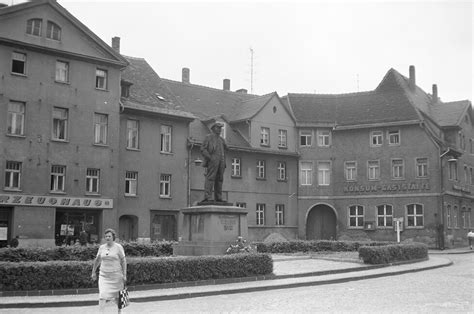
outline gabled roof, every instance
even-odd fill
[[[250,119],[255,116],[259,112],[260,112],[265,105],[274,97],[279,98],[276,92],[274,92],[269,94],[252,98],[248,100],[242,101],[239,105],[235,106],[233,111],[228,117],[229,120],[233,122],[237,122]]]
[[[431,116],[438,125],[442,127],[455,126],[459,126],[463,118],[471,106],[470,101],[466,100],[451,102],[443,103],[439,103],[432,105],[431,112]]]
[[[127,85],[131,83],[129,97],[123,98],[121,100],[125,108],[133,109],[164,114],[172,116],[193,119],[195,116],[184,110],[180,103],[154,70],[143,58],[137,58],[124,56],[129,64],[126,68],[122,70],[122,80],[126,81]]]
[[[232,115],[234,111],[244,101],[257,97],[259,96],[235,92],[186,83],[165,79],[163,80],[180,101],[187,111],[192,112],[200,118],[204,120],[217,115],[224,115],[228,117]]]
[[[5,7],[0,9],[0,17],[15,13],[22,10],[25,10],[43,5],[49,5],[65,18],[68,20],[87,36],[89,38],[99,46],[102,50],[106,52],[109,57],[109,62],[111,61],[121,66],[125,66],[127,63],[126,61],[120,54],[107,44],[86,26],[76,18],[63,7],[55,0],[35,0],[26,2]]]

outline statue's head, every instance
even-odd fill
[[[221,133],[222,125],[221,123],[216,123],[218,122],[211,124],[211,129],[215,134],[219,134]]]

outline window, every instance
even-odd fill
[[[256,224],[260,226],[263,225],[265,225],[265,204],[257,204],[256,207]]]
[[[469,175],[468,166],[466,165],[464,165],[464,183],[468,184],[469,182]]]
[[[311,147],[312,145],[312,131],[310,130],[300,130],[300,146],[303,147]]]
[[[388,139],[389,145],[400,145],[400,131],[398,130],[394,131],[388,131]]]
[[[126,144],[128,149],[138,149],[139,147],[138,143],[139,135],[139,121],[135,120],[127,120],[127,144]]]
[[[98,69],[96,69],[96,79],[95,86],[97,89],[106,90],[107,88],[107,74],[108,74],[106,70]]]
[[[99,192],[99,187],[100,171],[101,170],[97,169],[88,168],[86,174],[86,193],[98,194]]]
[[[22,53],[14,52],[12,54],[12,65],[11,72],[15,74],[26,75],[26,54]]]
[[[395,179],[403,179],[404,177],[404,160],[402,159],[392,159],[392,178]]]
[[[452,216],[453,228],[457,228],[459,227],[458,220],[459,214],[458,216],[459,210],[457,206],[453,206],[453,214]]]
[[[318,162],[318,185],[321,186],[326,186],[330,185],[330,172],[331,174],[330,167],[330,162],[322,161],[320,162]]]
[[[318,146],[321,147],[329,147],[330,145],[331,136],[331,132],[328,130],[317,130],[317,136]]]
[[[372,131],[370,135],[371,140],[370,142],[370,146],[374,147],[381,146],[383,142],[383,135],[382,131]]]
[[[302,161],[300,163],[300,184],[303,185],[312,185],[312,176],[313,168],[312,170],[313,165],[312,162],[308,162]]]
[[[349,161],[345,162],[345,177],[346,181],[356,181],[357,179],[357,163],[354,161]]]
[[[161,174],[160,177],[160,197],[167,198],[171,197],[171,175],[167,174]]]
[[[467,229],[468,227],[468,219],[467,221],[468,212],[467,212],[465,207],[463,207],[462,210],[461,214],[462,224],[462,228]]]
[[[275,221],[277,226],[285,225],[284,224],[284,204],[276,204],[275,207],[275,216],[276,214]]]
[[[452,228],[452,210],[451,205],[447,205],[446,216],[447,214],[447,228]]]
[[[61,28],[56,24],[54,22],[48,21],[47,24],[47,31],[46,36],[47,38],[59,41],[61,40]]]
[[[61,61],[56,61],[56,65],[55,80],[58,82],[67,83],[69,80],[69,63]]]
[[[380,178],[380,162],[377,160],[371,160],[373,161],[368,161],[368,180],[379,180]]]
[[[427,177],[428,175],[428,159],[426,158],[416,158],[416,177],[422,178],[423,177]]]
[[[277,164],[277,180],[281,181],[285,181],[287,179],[286,174],[286,162],[278,161]]]
[[[241,177],[241,159],[239,158],[232,158],[231,172],[231,176],[234,177]]]
[[[471,166],[469,169],[469,184],[472,185],[473,185],[474,181],[474,170]]]
[[[244,208],[248,207],[246,205],[246,203],[240,202],[236,202],[236,206],[235,204],[236,207]]]
[[[424,221],[423,206],[419,204],[411,204],[407,205],[407,227],[423,227],[424,223]]]
[[[162,125],[161,128],[161,152],[166,153],[171,153],[172,137],[172,127],[167,125]]]
[[[278,147],[281,148],[287,148],[287,130],[279,129],[278,132]]]
[[[458,176],[457,161],[448,161],[448,179],[451,180],[456,181],[458,180]]]
[[[20,184],[22,163],[21,162],[11,161],[7,161],[6,163],[5,174],[5,189],[8,190],[20,190]]]
[[[128,98],[130,95],[130,86],[131,85],[122,83],[121,86],[121,97]]]
[[[393,215],[392,206],[390,205],[381,205],[377,206],[377,223],[378,227],[393,227]]]
[[[61,140],[63,141],[67,139],[68,117],[68,109],[67,109],[55,107],[53,109],[53,131],[52,138],[55,140]]]
[[[25,110],[25,103],[20,102],[10,101],[8,105],[7,124],[7,134],[12,135],[24,135]]]
[[[95,132],[95,136],[94,143],[97,144],[103,144],[103,145],[107,144],[108,119],[108,116],[104,114],[100,114],[96,113],[94,116]]]
[[[64,192],[65,190],[65,184],[66,166],[56,165],[52,165],[51,168],[51,174],[50,191],[53,192]]]
[[[364,207],[359,205],[353,205],[349,207],[349,227],[358,228],[363,228],[364,226]]]
[[[137,188],[138,172],[130,171],[126,171],[125,178],[125,195],[128,196],[136,196],[137,194]]]
[[[257,179],[265,179],[265,161],[263,160],[257,160]]]
[[[41,36],[42,30],[42,20],[40,19],[35,18],[33,19],[29,19],[27,22],[27,26],[26,33],[32,35],[37,36]]]
[[[261,135],[260,142],[261,146],[269,146],[270,144],[270,129],[265,127],[262,127],[261,130]]]

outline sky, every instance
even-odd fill
[[[190,83],[222,89],[224,79],[231,79],[231,91],[243,88],[254,94],[262,95],[276,91],[281,96],[291,93],[315,93],[322,94],[347,93],[374,90],[391,67],[408,77],[409,65],[415,65],[417,85],[430,94],[433,84],[437,84],[439,97],[445,102],[473,98],[473,6],[471,1],[379,1],[375,0],[357,1],[257,1],[197,1],[169,1],[58,0],[58,2],[110,46],[112,36],[121,37],[121,53],[128,56],[145,58],[160,77],[180,81],[182,67],[190,68]],[[8,0],[18,4],[23,0]]]

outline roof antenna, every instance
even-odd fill
[[[250,82],[251,86],[250,87],[250,93],[253,94],[253,78],[254,72],[253,74],[254,68],[253,63],[254,55],[254,51],[252,47],[250,47],[250,55],[251,61],[250,78]]]

